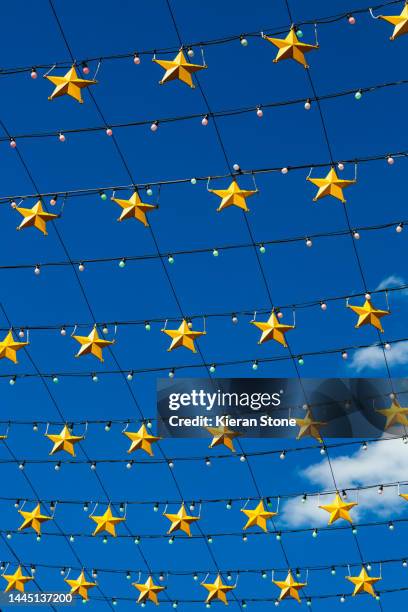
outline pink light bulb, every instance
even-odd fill
[[[106,130],[106,134],[109,136],[112,136],[113,132],[111,128],[107,128]]]
[[[208,115],[204,116],[201,122],[201,123],[203,126],[207,126],[208,124],[208,116],[206,116]]]
[[[15,138],[11,138],[10,143],[10,147],[12,148],[16,148],[17,144],[15,140],[13,139]]]
[[[281,170],[282,175],[283,174],[287,174],[288,173],[288,169],[287,167],[283,167]]]
[[[387,157],[387,162],[389,165],[393,165],[395,161],[393,157],[391,155]]]
[[[351,25],[355,25],[356,21],[355,17],[351,15],[348,18],[348,23]]]
[[[90,73],[90,69],[87,64],[84,64],[82,68],[82,70],[83,74],[88,75]]]
[[[345,170],[344,169],[344,164],[340,162],[339,164],[338,162],[338,169],[341,171]]]
[[[262,118],[263,116],[263,112],[261,108],[258,108],[256,112],[257,116],[257,117]]]
[[[158,122],[156,121],[151,124],[150,128],[152,132],[156,132],[158,128]]]
[[[31,72],[31,75],[30,75],[32,79],[36,79],[38,75],[36,70],[34,67]]]
[[[64,134],[60,133],[58,137],[60,142],[65,142],[66,139]]]
[[[133,61],[135,65],[139,65],[141,62],[140,58],[138,54],[135,54],[133,60]]]

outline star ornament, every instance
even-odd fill
[[[395,26],[392,36],[391,35],[390,40],[394,40],[400,36],[408,33],[408,2],[405,2],[404,7],[400,15],[396,16],[389,16],[379,15],[378,18],[388,22]]]
[[[308,585],[305,583],[298,583],[293,577],[291,571],[289,571],[285,581],[277,581],[273,580],[273,582],[281,591],[279,598],[280,601],[289,597],[290,597],[301,603],[299,594],[299,590]]]
[[[281,324],[276,316],[275,312],[272,312],[267,322],[254,321],[256,320],[250,322],[263,332],[258,343],[259,344],[272,340],[274,340],[282,345],[282,346],[287,347],[287,345],[285,337],[285,333],[296,328],[292,325]]]
[[[65,425],[59,434],[45,434],[47,438],[51,440],[55,444],[49,454],[52,455],[60,451],[64,451],[71,455],[71,456],[75,457],[74,445],[80,441],[84,439],[84,436],[74,436],[70,431],[67,425]]]
[[[143,424],[137,432],[124,431],[123,434],[131,440],[131,445],[127,452],[130,454],[136,450],[140,449],[144,451],[151,456],[153,456],[152,444],[160,440],[161,438],[157,436],[151,435]]]
[[[261,500],[258,504],[254,510],[244,508],[240,510],[248,517],[247,522],[243,528],[245,530],[251,527],[256,526],[260,527],[263,531],[267,532],[267,521],[277,514],[276,512],[270,512],[265,510],[263,500]]]
[[[282,60],[288,59],[292,59],[301,64],[307,69],[309,66],[306,61],[305,54],[311,51],[318,49],[319,45],[313,45],[302,43],[298,38],[295,29],[293,26],[285,39],[274,38],[266,36],[264,38],[278,48],[278,52],[273,62],[276,63]]]
[[[232,586],[223,584],[222,580],[219,574],[213,583],[202,583],[202,586],[209,592],[205,603],[210,603],[214,600],[219,600],[228,606],[227,593],[235,589],[235,586]]]
[[[171,521],[171,525],[167,533],[170,534],[176,531],[182,531],[191,537],[191,531],[190,527],[191,523],[198,521],[200,517],[189,516],[186,511],[183,503],[177,513],[177,514],[164,513],[165,517]]]
[[[23,518],[23,522],[19,528],[19,531],[21,531],[28,528],[32,528],[38,535],[41,534],[41,524],[47,521],[52,520],[52,517],[45,515],[41,515],[41,510],[40,503],[38,503],[31,512],[20,510],[18,511]]]
[[[16,354],[18,350],[20,350],[29,344],[28,342],[18,342],[14,340],[13,335],[11,329],[2,341],[0,341],[0,359],[6,358],[16,364],[18,363]]]
[[[322,442],[322,438],[320,432],[320,427],[323,427],[327,425],[327,423],[314,420],[312,413],[309,409],[306,414],[305,418],[296,419],[296,423],[299,428],[297,439],[301,439],[309,436],[314,438],[320,442]]]
[[[354,577],[352,576],[347,576],[347,581],[348,580],[354,584],[354,591],[352,595],[355,596],[360,593],[365,592],[375,597],[375,592],[373,588],[373,585],[382,579],[379,577],[370,577],[367,572],[365,568],[363,567],[359,575]]]
[[[73,98],[82,104],[83,102],[81,90],[97,83],[97,80],[88,80],[80,78],[78,76],[75,66],[72,66],[64,76],[43,75],[56,86],[49,98],[47,99],[52,100],[61,96],[67,95]]]
[[[102,362],[104,361],[102,353],[103,349],[110,345],[114,344],[114,341],[105,340],[99,337],[97,329],[95,324],[92,330],[88,336],[82,336],[74,335],[73,337],[76,341],[80,343],[81,347],[75,357],[79,357],[87,354],[91,354],[98,358]]]
[[[394,398],[390,407],[386,409],[379,409],[375,411],[381,414],[386,417],[385,431],[394,425],[399,424],[404,426],[408,426],[408,408],[401,407],[400,403]]]
[[[6,573],[1,576],[7,581],[7,585],[4,592],[10,592],[8,591],[16,590],[24,593],[25,588],[25,584],[30,581],[33,580],[33,576],[27,576],[23,575],[21,566],[19,565],[15,573],[7,575]]]
[[[205,65],[199,65],[188,62],[182,50],[181,49],[174,59],[170,61],[153,58],[153,61],[162,67],[166,71],[162,79],[159,83],[163,84],[169,81],[176,80],[180,80],[192,88],[196,87],[195,86],[192,80],[192,74],[208,67]]]
[[[334,168],[331,168],[328,174],[323,178],[317,178],[307,177],[307,180],[319,188],[317,193],[313,200],[315,202],[320,199],[327,196],[331,196],[339,200],[343,203],[346,202],[343,194],[343,190],[351,185],[355,184],[357,180],[343,180],[339,178]]]
[[[330,514],[328,525],[330,525],[340,519],[344,519],[350,523],[352,522],[349,512],[353,507],[357,506],[357,502],[350,502],[348,503],[343,501],[339,493],[336,493],[335,499],[329,504],[325,505],[321,505],[318,507],[324,510]]]
[[[140,197],[137,191],[135,191],[129,200],[115,198],[111,198],[113,202],[119,205],[122,209],[121,215],[118,219],[120,222],[126,219],[135,219],[142,223],[145,227],[149,227],[146,213],[157,208],[157,205],[154,205],[142,202]]]
[[[234,206],[247,212],[249,211],[246,202],[246,198],[250,197],[259,192],[256,190],[245,190],[241,189],[237,181],[234,179],[227,189],[214,190],[212,189],[207,190],[221,198],[221,202],[216,212],[219,212],[229,207]]]
[[[194,353],[196,353],[196,349],[194,343],[195,339],[206,334],[206,331],[202,332],[196,331],[191,330],[185,318],[177,330],[162,329],[161,331],[167,335],[172,339],[170,346],[167,350],[170,351],[180,347],[184,347],[188,349]]]
[[[91,582],[87,581],[83,569],[79,576],[75,579],[65,579],[65,582],[71,587],[70,594],[76,594],[82,597],[82,599],[87,601],[89,599],[88,592],[89,589],[97,586],[97,582]]]
[[[358,306],[348,305],[349,308],[359,316],[357,323],[355,326],[357,328],[370,324],[377,329],[382,332],[384,331],[381,324],[380,319],[385,316],[389,315],[391,313],[389,311],[381,310],[375,308],[370,300],[366,299],[363,306]]]
[[[90,517],[97,525],[93,533],[93,536],[105,531],[111,535],[111,536],[116,537],[116,531],[115,527],[117,524],[125,521],[125,518],[121,517],[116,517],[112,515],[110,504],[104,514],[100,516],[90,515]]]
[[[26,208],[17,206],[15,210],[24,217],[17,229],[20,230],[29,227],[34,227],[40,231],[45,235],[48,235],[46,224],[50,221],[59,217],[59,215],[46,212],[43,207],[41,200],[38,200],[36,204],[31,208]]]
[[[213,439],[210,444],[208,448],[213,448],[219,445],[223,445],[233,452],[236,452],[233,443],[233,439],[241,435],[240,433],[232,430],[225,426],[221,426],[219,427],[208,427],[206,428],[213,437]]]
[[[149,576],[145,584],[131,583],[140,593],[138,598],[137,603],[144,603],[149,600],[158,605],[158,594],[166,588],[164,587],[155,585],[151,576]]]

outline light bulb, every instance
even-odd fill
[[[147,197],[148,195],[149,197],[153,195],[153,192],[151,188],[149,186],[146,190]]]
[[[31,73],[30,75],[32,79],[37,79],[38,75],[38,74],[35,68],[32,68]]]
[[[259,248],[260,253],[263,254],[266,252],[266,249],[264,245],[262,243]]]
[[[172,368],[169,372],[168,376],[170,377],[168,378],[174,378],[175,374],[175,370],[173,369]]]
[[[96,383],[99,381],[97,380],[99,380],[97,375],[95,374],[93,374],[92,377],[92,381]]]
[[[151,330],[151,326],[149,322],[147,320],[145,323],[145,329],[146,331],[150,331]]]
[[[151,124],[150,128],[152,132],[156,132],[158,128],[159,124],[159,123],[157,120],[155,121]]]
[[[82,65],[82,70],[83,74],[88,75],[90,72],[90,70],[86,62],[83,62]]]
[[[393,157],[390,154],[387,158],[387,162],[389,165],[393,165],[395,161]]]
[[[168,258],[168,262],[169,264],[173,264],[174,262],[174,257],[171,255],[169,255]]]
[[[34,271],[35,274],[38,275],[40,274],[41,270],[39,265],[36,265]]]
[[[129,471],[131,469],[133,464],[133,460],[129,461],[128,461],[126,465],[126,467]]]
[[[78,270],[81,272],[83,272],[85,269],[85,267],[83,263],[81,262],[78,266]]]
[[[321,302],[320,306],[323,311],[327,310],[327,304],[325,302]]]
[[[303,38],[303,34],[302,30],[298,29],[296,29],[296,34],[299,39]]]
[[[301,367],[302,366],[304,365],[304,361],[303,357],[299,357],[298,359],[298,363]]]
[[[53,376],[52,380],[54,384],[58,384],[59,380],[60,379],[56,376]]]
[[[310,110],[311,108],[311,103],[310,99],[307,99],[307,100],[304,105],[305,110]]]
[[[355,17],[353,15],[349,15],[348,18],[348,23],[351,25],[355,25],[356,21]]]
[[[209,369],[210,373],[214,373],[216,371],[216,367],[215,364],[212,364]]]
[[[64,327],[62,327],[60,331],[60,334],[63,336],[65,336],[67,332],[66,333],[66,328]]]
[[[258,362],[259,361],[255,360],[252,365],[252,369],[255,370],[257,370],[259,366]]]
[[[107,196],[105,192],[104,191],[100,191],[99,196],[100,194],[100,198],[104,201],[106,201],[107,200]]]
[[[197,179],[193,177],[194,178],[191,178],[190,182],[193,186],[194,185],[197,183]]]
[[[194,50],[191,48],[189,48],[187,52],[188,57],[192,58],[193,56],[194,58]]]
[[[384,350],[389,350],[391,349],[391,345],[389,343],[385,343],[384,348],[386,349]]]
[[[403,230],[403,224],[402,222],[400,223],[396,226],[396,231],[397,233],[401,233]]]
[[[359,90],[355,93],[355,98],[356,100],[360,100],[362,97],[362,92],[363,91]]]
[[[123,258],[119,261],[118,265],[120,268],[124,268],[126,266],[126,262],[125,258]]]
[[[20,329],[18,334],[20,338],[23,338],[24,336],[24,330],[22,329]]]
[[[113,132],[111,128],[107,128],[106,130],[106,134],[109,136],[112,136]]]
[[[16,382],[16,376],[12,376],[9,381],[9,384],[12,386],[14,386]]]
[[[344,164],[341,162],[339,162],[337,167],[338,167],[339,170],[342,171],[344,170]]]
[[[284,451],[283,450],[280,454],[280,459],[283,460],[284,460],[286,456],[286,452]]]
[[[58,138],[60,142],[65,142],[66,138],[64,134],[63,133],[59,133]]]
[[[234,313],[233,312],[232,317],[231,319],[233,324],[237,324],[238,322],[238,318],[236,314]]]
[[[209,116],[207,115],[205,115],[201,121],[202,126],[207,126],[209,121]]]
[[[358,240],[360,239],[360,235],[359,232],[355,231],[353,231],[352,234],[354,239]]]
[[[283,167],[281,170],[282,175],[283,174],[287,174],[288,173],[288,169],[287,167]]]
[[[11,148],[16,148],[17,144],[14,138],[11,138],[10,140],[10,144],[9,142]]]
[[[57,195],[53,196],[50,200],[50,204],[51,206],[55,206],[57,202]]]
[[[242,37],[241,35],[240,40],[241,45],[245,47],[248,46],[248,41],[243,35]]]
[[[133,379],[133,371],[132,371],[128,373],[126,377],[128,381],[132,381]]]
[[[257,109],[256,113],[258,118],[262,118],[263,116],[263,111],[261,107],[257,107]]]
[[[214,249],[212,253],[214,257],[218,257],[219,253],[220,252],[216,249]]]
[[[365,299],[368,300],[372,299],[371,298],[371,294],[367,292],[365,295]]]
[[[234,165],[233,163],[233,170],[237,172],[241,169],[240,168],[239,164],[235,163]]]
[[[141,60],[138,54],[136,52],[133,59],[134,64],[139,65],[141,62]]]
[[[311,248],[313,243],[312,240],[310,238],[307,238],[306,241],[306,246],[310,248],[310,246]]]

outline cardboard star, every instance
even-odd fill
[[[67,425],[65,425],[59,434],[45,434],[47,438],[51,440],[55,444],[49,454],[52,455],[60,451],[65,451],[71,455],[71,456],[75,457],[74,445],[80,441],[84,439],[84,436],[74,436],[70,431]]]
[[[116,532],[115,525],[126,520],[124,517],[116,517],[112,515],[110,504],[104,514],[100,516],[90,515],[90,517],[97,525],[93,533],[93,537],[101,532],[105,531],[111,535],[111,536],[116,537]]]
[[[354,312],[360,316],[355,327],[358,328],[363,327],[361,326],[369,324],[377,329],[382,332],[384,331],[381,324],[380,319],[385,316],[389,315],[391,313],[389,311],[381,310],[375,308],[370,300],[366,299],[363,306],[359,306],[347,305]]]
[[[357,180],[343,180],[339,178],[334,168],[331,168],[328,174],[323,178],[317,178],[307,177],[307,180],[319,188],[317,193],[313,200],[314,202],[329,195],[339,200],[344,203],[346,201],[343,195],[343,190],[351,185],[355,184]]]
[[[194,353],[196,352],[194,341],[197,338],[206,334],[206,332],[191,331],[186,320],[183,320],[180,326],[177,330],[162,329],[161,331],[173,339],[172,340],[170,347],[166,350],[171,351],[182,346],[188,349]]]
[[[390,40],[394,40],[398,37],[404,34],[408,34],[408,2],[406,2],[402,11],[400,15],[396,16],[389,16],[379,15],[378,18],[386,21],[390,23],[395,26],[392,36],[391,35]]]
[[[99,337],[97,329],[95,324],[92,330],[88,336],[80,336],[74,335],[73,337],[76,341],[80,343],[81,347],[75,357],[79,357],[87,354],[91,354],[98,358],[102,363],[104,360],[102,354],[103,349],[110,345],[114,344],[114,341],[105,340]]]
[[[244,190],[239,187],[238,182],[234,179],[227,189],[221,189],[217,190],[209,189],[208,191],[216,195],[221,198],[221,202],[217,210],[217,213],[228,207],[235,206],[247,212],[249,211],[246,202],[246,198],[250,197],[256,194],[258,190]]]
[[[145,584],[131,583],[140,593],[138,598],[137,603],[143,603],[149,600],[158,605],[158,598],[157,594],[164,590],[166,588],[161,586],[155,585],[151,576],[149,576]]]
[[[311,51],[319,48],[319,45],[311,45],[300,42],[293,27],[292,27],[285,39],[274,38],[266,36],[263,37],[279,49],[275,59],[272,61],[275,63],[285,59],[292,59],[303,65],[306,69],[309,67],[305,58],[305,54]]]
[[[209,446],[210,449],[219,445],[223,445],[233,452],[236,452],[233,443],[233,439],[241,435],[240,433],[232,430],[225,426],[221,426],[219,427],[208,427],[206,428],[213,437],[213,439]]]
[[[202,583],[202,586],[209,592],[205,603],[209,603],[217,599],[228,605],[227,597],[226,594],[236,588],[233,586],[223,584],[222,580],[220,575],[218,575],[214,583]]]
[[[365,592],[375,597],[375,592],[372,585],[381,580],[381,577],[370,577],[367,572],[365,568],[363,567],[359,575],[354,577],[352,576],[346,576],[347,580],[353,583],[355,587],[352,595],[354,596],[362,592]]]
[[[296,419],[296,423],[299,428],[297,439],[301,439],[309,436],[314,438],[320,442],[322,441],[320,431],[320,427],[326,426],[328,423],[314,420],[311,410],[308,410],[306,414],[305,418]]]
[[[46,228],[46,223],[58,217],[59,215],[46,212],[43,207],[41,200],[38,200],[36,204],[31,208],[26,208],[18,206],[14,209],[24,217],[17,229],[20,230],[29,227],[34,227],[40,231],[45,235],[49,235]]]
[[[285,581],[277,581],[273,580],[273,583],[282,590],[279,596],[280,601],[286,598],[291,597],[300,603],[301,602],[299,594],[299,590],[308,585],[305,583],[300,583],[296,582],[293,577],[290,570]]]
[[[280,324],[275,312],[272,312],[267,322],[253,321],[250,322],[263,332],[258,344],[261,344],[268,341],[273,340],[279,343],[285,347],[287,347],[286,339],[284,334],[289,331],[296,327],[292,325]]]
[[[248,520],[243,529],[245,530],[252,526],[256,526],[260,527],[263,531],[267,532],[267,521],[277,514],[276,512],[270,512],[265,510],[263,500],[261,500],[258,504],[254,510],[244,508],[240,510],[247,516]]]
[[[207,68],[207,66],[194,64],[188,62],[182,50],[181,49],[174,59],[170,61],[166,60],[161,60],[154,58],[153,61],[162,67],[166,71],[162,79],[159,83],[163,84],[169,81],[175,80],[179,80],[193,88],[195,87],[191,75],[196,72]]]
[[[353,507],[357,506],[357,503],[353,502],[348,503],[343,501],[339,493],[336,493],[335,499],[329,504],[325,505],[321,505],[318,507],[324,510],[330,514],[328,525],[330,525],[340,519],[343,519],[351,523],[352,521],[349,512]]]
[[[20,531],[28,528],[32,528],[37,534],[41,533],[41,524],[47,521],[52,520],[52,517],[45,515],[41,515],[41,510],[40,503],[38,503],[31,512],[20,510],[18,511],[25,521],[20,525],[19,530]]]
[[[131,445],[127,452],[131,453],[138,449],[143,450],[151,456],[154,454],[152,450],[152,444],[160,440],[161,438],[157,436],[151,435],[146,428],[144,424],[143,424],[137,432],[124,431],[123,434],[131,440]]]
[[[157,208],[158,206],[142,202],[140,197],[137,191],[135,191],[129,200],[111,197],[112,201],[118,204],[123,209],[118,221],[134,218],[140,222],[146,227],[150,227],[145,213]]]
[[[22,592],[24,592],[25,588],[24,584],[34,579],[32,576],[27,576],[23,575],[21,566],[20,564],[14,574],[3,574],[2,576],[8,583],[5,589],[5,593],[10,591],[15,590]]]
[[[72,66],[64,76],[43,75],[56,86],[48,100],[52,100],[55,98],[66,95],[72,97],[80,103],[83,103],[81,90],[97,83],[97,80],[88,80],[79,78],[74,65]]]
[[[87,581],[85,577],[84,571],[83,569],[79,576],[75,579],[65,579],[65,582],[71,587],[70,594],[77,594],[82,597],[83,600],[88,600],[89,596],[88,595],[88,590],[98,585],[96,582],[91,582]]]
[[[184,503],[182,504],[177,514],[165,513],[164,514],[165,517],[171,521],[171,525],[167,533],[170,534],[174,532],[179,530],[184,532],[189,536],[191,536],[190,524],[199,520],[201,518],[188,515],[185,509]]]
[[[16,352],[29,344],[28,342],[18,342],[14,340],[13,335],[11,329],[0,343],[0,359],[6,358],[16,364],[18,363],[17,361]]]
[[[404,426],[408,426],[408,417],[405,415],[408,415],[408,408],[401,407],[397,399],[393,399],[390,407],[386,409],[379,409],[375,411],[379,413],[386,417],[385,431],[386,430],[395,424],[399,424]]]

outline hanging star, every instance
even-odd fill
[[[41,524],[47,521],[52,520],[52,517],[45,515],[41,515],[41,510],[40,503],[38,503],[31,512],[20,510],[18,511],[24,520],[20,527],[19,526],[19,531],[26,529],[31,527],[38,535],[41,533]]]
[[[407,501],[408,501],[408,494],[400,494],[400,498],[401,497]]]
[[[101,532],[105,531],[111,535],[111,536],[116,537],[116,532],[115,525],[126,520],[124,517],[116,517],[112,515],[110,504],[104,514],[100,516],[90,515],[90,517],[97,525],[93,533],[93,537]]]
[[[305,418],[296,419],[296,423],[299,428],[297,439],[301,439],[309,436],[314,438],[320,442],[322,442],[322,438],[320,432],[320,427],[323,427],[327,425],[327,423],[314,420],[311,410],[308,410],[306,414]]]
[[[153,61],[162,67],[166,71],[162,79],[159,83],[163,84],[169,81],[175,80],[179,80],[193,88],[195,87],[191,75],[196,72],[207,68],[207,66],[194,64],[188,62],[182,50],[181,49],[174,59],[170,61],[153,58]]]
[[[393,399],[390,407],[386,409],[379,409],[375,411],[379,413],[386,417],[385,431],[386,430],[395,424],[399,424],[404,426],[408,426],[408,408],[401,407],[397,399]]]
[[[243,529],[245,530],[252,526],[256,526],[260,527],[263,531],[267,532],[267,521],[278,514],[275,512],[270,512],[265,510],[263,500],[261,500],[258,504],[254,510],[244,508],[240,510],[247,516],[248,520]]]
[[[45,434],[47,438],[51,440],[55,444],[49,454],[52,455],[60,451],[65,451],[71,455],[71,456],[75,457],[74,445],[80,441],[84,439],[84,436],[76,436],[72,435],[67,425],[65,425],[59,434]]]
[[[276,58],[272,61],[275,63],[285,59],[292,59],[303,65],[305,68],[309,68],[305,58],[305,54],[311,51],[319,48],[319,44],[313,45],[307,44],[300,42],[296,34],[295,28],[293,26],[285,39],[274,38],[266,36],[263,37],[279,49]]]
[[[143,450],[151,456],[153,457],[152,444],[160,440],[161,438],[157,436],[151,435],[147,430],[144,423],[137,432],[124,431],[123,434],[131,440],[131,445],[127,452],[131,453],[138,449]]]
[[[247,212],[249,211],[246,202],[246,198],[253,196],[259,191],[255,190],[244,190],[240,188],[236,180],[234,179],[229,186],[228,189],[218,189],[220,190],[209,189],[208,191],[216,195],[221,198],[221,202],[216,212],[219,212],[231,206],[235,206]]]
[[[167,533],[170,534],[174,532],[179,530],[184,532],[189,536],[191,536],[190,524],[199,520],[200,517],[189,516],[186,512],[185,507],[183,502],[177,514],[164,513],[165,517],[171,521],[171,525]]]
[[[15,573],[7,575],[8,574],[3,574],[2,576],[8,583],[5,589],[5,592],[10,592],[8,591],[16,590],[24,593],[25,588],[24,584],[34,579],[32,576],[25,576],[23,575],[21,566],[19,565]]]
[[[361,326],[369,324],[377,329],[382,332],[384,331],[380,322],[381,318],[390,314],[390,311],[380,310],[375,308],[370,300],[366,299],[363,306],[359,306],[347,305],[354,312],[360,316],[355,327],[358,328],[363,327]]]
[[[317,178],[307,177],[307,180],[319,188],[317,193],[313,200],[315,202],[320,199],[329,195],[339,200],[343,203],[346,202],[343,195],[343,190],[351,185],[355,184],[357,180],[343,180],[338,177],[334,168],[331,168],[328,174],[323,178]]]
[[[35,227],[45,235],[49,235],[46,228],[47,221],[48,222],[59,217],[59,215],[50,213],[44,210],[41,199],[31,208],[26,208],[18,206],[14,209],[24,217],[17,229],[20,230],[29,227]]]
[[[273,580],[273,583],[282,590],[279,596],[280,601],[286,598],[291,597],[300,603],[300,597],[298,591],[308,585],[305,583],[300,583],[296,582],[293,577],[290,570],[285,581],[277,581]]]
[[[318,507],[324,510],[330,514],[328,525],[330,525],[340,519],[343,519],[351,523],[352,521],[349,512],[353,507],[357,506],[357,503],[353,502],[348,503],[343,501],[339,493],[336,493],[335,499],[329,504],[325,505],[321,505]]]
[[[75,579],[65,579],[65,581],[71,588],[70,594],[77,594],[82,597],[82,599],[87,601],[89,597],[88,594],[88,590],[98,585],[96,582],[88,582],[85,577],[84,571],[83,569],[79,576]]]
[[[28,342],[16,342],[13,337],[11,329],[0,343],[0,359],[6,358],[16,364],[18,363],[17,361],[16,352],[29,344]]]
[[[81,347],[75,357],[79,357],[87,354],[91,354],[98,358],[102,363],[104,360],[102,354],[102,349],[110,345],[114,344],[114,341],[110,341],[102,339],[99,337],[96,324],[88,336],[80,336],[74,335],[73,337],[76,341],[80,343]]]
[[[359,575],[354,577],[352,576],[346,576],[347,580],[353,583],[355,587],[352,595],[354,596],[362,592],[365,592],[375,597],[375,592],[372,585],[381,580],[381,577],[370,577],[367,572],[365,568],[363,567]]]
[[[191,331],[187,322],[184,318],[180,326],[177,330],[173,330],[163,329],[161,331],[173,339],[172,340],[170,347],[166,350],[171,351],[182,346],[188,349],[194,353],[196,352],[194,341],[197,338],[206,334],[206,332]]]
[[[258,344],[261,344],[270,340],[274,340],[279,343],[285,347],[287,347],[287,345],[285,337],[285,333],[295,328],[295,326],[288,325],[279,323],[279,321],[274,311],[273,310],[267,322],[250,321],[251,323],[261,330],[262,334]]]
[[[140,197],[137,191],[135,191],[129,200],[115,198],[111,197],[112,201],[116,203],[123,209],[118,221],[134,218],[141,222],[146,227],[150,227],[145,213],[157,208],[157,206],[142,202]]]
[[[64,76],[43,75],[56,86],[55,89],[49,97],[49,101],[61,96],[67,95],[75,99],[80,103],[83,103],[81,90],[97,83],[97,80],[88,80],[79,78],[74,65],[72,66]]]
[[[392,36],[391,35],[390,40],[394,40],[398,37],[404,34],[408,34],[408,2],[405,2],[404,7],[400,15],[396,16],[389,16],[379,15],[378,18],[386,21],[390,23],[395,26]]]
[[[233,439],[241,435],[240,433],[232,430],[225,426],[221,426],[219,427],[208,427],[206,428],[213,437],[213,439],[209,446],[210,449],[219,445],[223,445],[233,452],[236,452],[233,443]]]
[[[157,594],[164,590],[166,588],[161,586],[155,585],[151,576],[149,576],[145,584],[131,583],[140,593],[138,598],[137,603],[144,603],[148,600],[152,601],[153,603],[158,604],[158,598]]]
[[[233,586],[223,584],[220,574],[217,577],[213,583],[201,583],[204,588],[209,592],[205,603],[209,603],[217,599],[228,605],[227,597],[226,594],[236,588]]]

